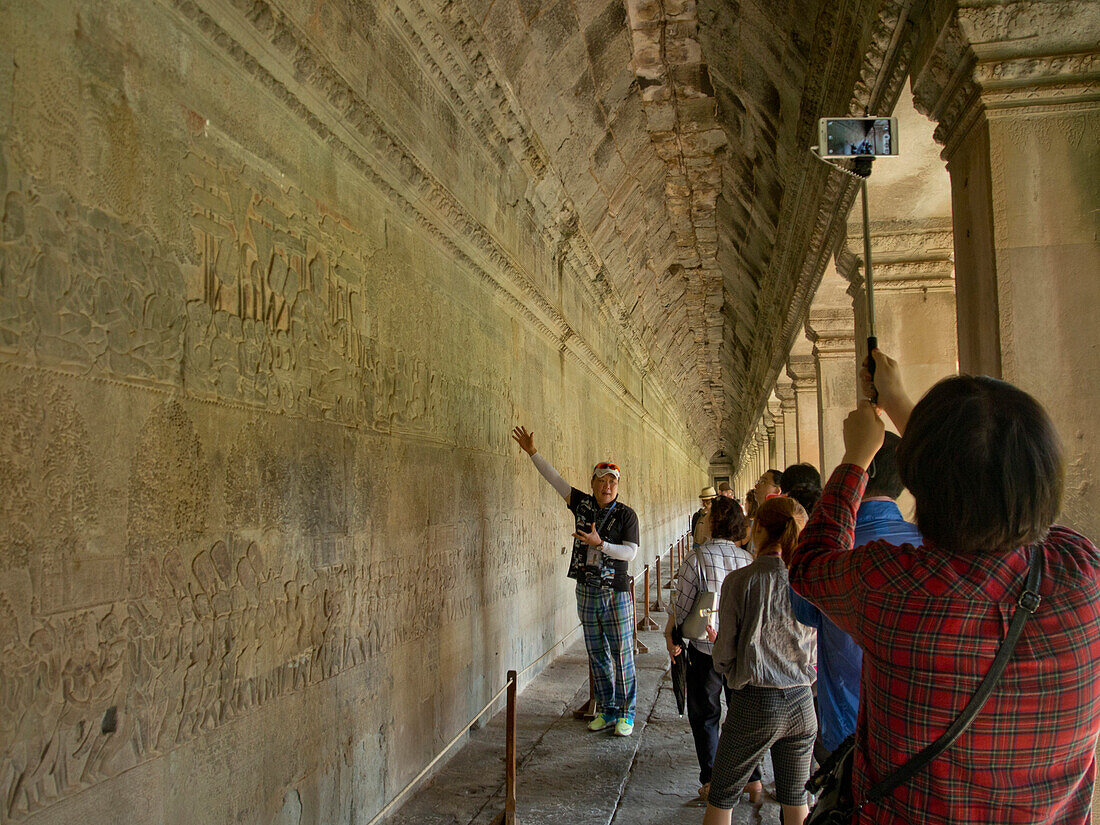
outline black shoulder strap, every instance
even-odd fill
[[[933,743],[915,755],[892,774],[872,787],[859,807],[868,802],[874,802],[882,798],[915,775],[956,740],[972,722],[987,701],[997,685],[1013,652],[1027,619],[1038,609],[1041,599],[1039,592],[1043,555],[1041,545],[1036,545],[1032,549],[1027,581],[1011,620],[1009,628],[990,668],[976,692],[962,712],[941,736]]]
[[[698,592],[701,593],[709,589],[707,581],[705,561],[702,551],[702,545],[695,545],[695,554],[699,571],[699,581]]]

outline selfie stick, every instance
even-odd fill
[[[868,205],[867,180],[871,174],[873,161],[875,156],[871,154],[853,156],[851,170],[831,162],[825,155],[827,151],[823,145],[811,147],[811,154],[823,162],[851,177],[859,179],[861,184],[865,289],[867,305],[868,330],[867,347],[867,365],[871,380],[870,401],[877,405],[878,393],[874,385],[875,361],[872,353],[877,347],[877,338],[875,334],[875,316],[873,284],[871,242]],[[826,119],[822,119],[822,141],[825,142],[825,127]],[[863,116],[867,117],[866,109]]]
[[[871,396],[869,400],[873,403],[877,403],[877,391],[874,386],[875,362],[872,353],[877,347],[877,338],[875,334],[875,316],[873,286],[871,244],[869,221],[867,181],[871,172],[873,156],[855,158],[854,171],[862,177],[861,188],[865,281],[865,287],[867,303],[868,329],[867,347],[868,359],[868,369],[871,379]]]

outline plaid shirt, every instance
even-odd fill
[[[1022,591],[1030,556],[1027,547],[1004,554],[953,555],[932,546],[893,545],[878,540],[851,551],[855,516],[867,476],[857,465],[842,465],[835,470],[791,560],[790,577],[794,589],[819,606],[864,649],[853,785],[856,799],[942,733],[962,711],[992,663]],[[857,823],[1082,823],[1090,821],[1100,714],[1100,554],[1088,540],[1066,528],[1053,527],[1044,544],[1040,608],[1029,620],[994,694],[964,734],[920,773],[877,804],[869,804],[856,815]]]
[[[700,552],[704,560],[707,591],[720,593],[723,581],[728,573],[751,564],[754,559],[751,554],[731,541],[723,539],[710,539],[700,547]],[[673,601],[674,619],[676,626],[681,625],[690,613],[699,594],[699,578],[698,561],[693,550],[684,560],[674,579],[675,597]],[[714,648],[711,642],[704,640],[689,640],[689,644],[709,656]],[[715,613],[710,624],[717,629],[719,622]]]

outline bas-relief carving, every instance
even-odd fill
[[[0,413],[20,419],[0,434],[0,460],[33,468],[23,489],[33,515],[20,512],[18,496],[1,504],[0,529],[24,538],[0,546],[6,576],[0,586],[1,820],[19,820],[73,793],[161,755],[282,695],[350,669],[475,612],[490,618],[498,601],[524,591],[545,592],[566,566],[545,526],[561,522],[560,508],[432,524],[424,548],[400,555],[370,539],[370,519],[348,515],[370,476],[387,470],[356,455],[351,471],[339,469],[348,448],[337,436],[289,452],[285,421],[333,421],[359,431],[345,440],[384,433],[496,456],[512,449],[507,433],[514,405],[507,378],[491,365],[430,362],[384,335],[374,320],[392,312],[383,291],[408,275],[341,216],[259,175],[221,147],[192,146],[184,165],[194,247],[185,254],[145,230],[10,168],[0,244],[0,348],[8,362],[77,371],[136,397],[134,385],[170,392],[146,417],[126,427],[133,455],[126,494],[126,530],[113,555],[94,558],[82,543],[98,529],[94,516],[102,484],[86,444],[91,434],[62,388],[75,382],[40,378],[4,396]],[[63,575],[72,559],[111,565],[92,593],[83,577]],[[214,402],[198,420],[196,399]],[[545,548],[528,558],[516,547]],[[462,490],[472,499],[473,479]]]
[[[34,606],[19,608],[0,590],[5,668],[0,676],[0,698],[4,703],[4,748],[1,767],[5,819],[17,820],[61,798],[165,752],[289,692],[299,690],[358,665],[382,651],[420,642],[429,633],[527,589],[537,589],[562,572],[558,557],[543,552],[535,565],[513,551],[515,546],[539,547],[545,535],[545,513],[431,525],[421,552],[387,556],[364,536],[324,533],[342,526],[337,522],[302,521],[288,533],[266,533],[262,544],[234,531],[216,539],[204,526],[214,469],[185,405],[171,400],[154,408],[137,439],[130,492],[127,546],[141,574],[121,601],[48,615]],[[247,424],[235,442],[252,455],[253,468],[273,467],[284,441],[268,427]],[[59,451],[58,434],[46,428],[28,438],[32,454],[49,455]],[[281,492],[272,487],[290,474],[281,470],[252,481],[263,494],[274,493],[292,506],[299,491]],[[311,562],[309,538],[342,547],[324,566]],[[341,475],[330,466],[322,472],[336,502],[343,499]],[[258,518],[264,510],[231,503],[235,494],[226,483],[227,511]],[[493,570],[491,588],[479,583],[481,569]],[[229,451],[226,466],[243,461],[243,453]],[[245,470],[232,479],[250,481]]]
[[[192,184],[193,261],[180,262],[161,254],[152,236],[100,211],[83,209],[66,195],[29,182],[6,194],[0,264],[0,345],[27,358],[54,360],[125,380],[184,386],[189,395],[214,398],[361,427],[418,435],[464,447],[506,452],[511,405],[506,381],[500,375],[475,381],[446,371],[373,335],[374,314],[389,312],[383,286],[402,277],[401,268],[331,210],[310,209],[299,192],[286,192],[262,179],[247,184],[217,161],[192,150],[185,171]]]

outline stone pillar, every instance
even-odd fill
[[[762,419],[762,428],[765,460],[765,464],[769,467],[775,466],[775,431],[774,420],[766,407]]]
[[[903,362],[908,390],[917,398],[937,381],[958,371],[956,339],[955,298],[952,255],[951,217],[935,217],[918,220],[895,220],[875,222],[871,227],[877,338],[881,349]],[[847,248],[837,255],[837,269],[848,282],[855,322],[855,345],[858,361],[864,358],[867,333],[866,300],[864,287],[862,225],[849,224]]]
[[[857,377],[853,315],[849,308],[811,309],[806,328],[807,336],[814,345],[812,351],[816,374],[818,405],[819,439],[821,456],[820,470],[825,477],[839,464],[844,452],[843,422],[857,402]]]
[[[768,404],[768,409],[772,419],[772,432],[774,448],[773,466],[782,471],[786,467],[785,448],[785,416],[782,410],[781,402],[773,395]]]
[[[796,399],[793,385],[788,376],[784,374],[777,383],[774,392],[779,401],[783,424],[783,451],[784,459],[782,469],[791,464],[798,463],[798,428]]]
[[[1100,248],[1095,219],[1100,210],[1100,95],[1097,84],[1095,3],[1088,0],[1012,1],[961,7],[939,0],[923,21],[912,65],[912,88],[916,107],[937,122],[936,138],[942,145],[952,187],[959,360],[962,371],[1000,376],[1036,396],[1052,415],[1067,451],[1066,495],[1060,521],[1092,537],[1100,536],[1100,487],[1092,478],[1100,461],[1100,428],[1095,426],[1100,387],[1100,327],[1092,317],[1100,305]]]
[[[791,378],[794,392],[797,414],[797,461],[811,464],[821,470],[821,458],[819,436],[816,368],[813,355],[792,355],[788,358],[787,375]]]

